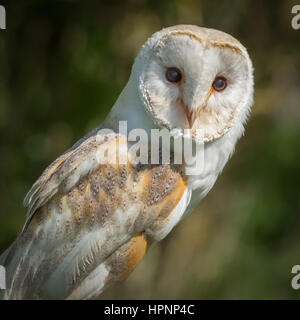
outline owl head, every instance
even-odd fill
[[[223,32],[212,29],[202,28],[196,26],[180,25],[164,29],[154,34],[147,41],[142,47],[133,65],[132,76],[139,89],[139,95],[143,105],[159,127],[183,131],[189,129],[194,140],[201,143],[213,141],[223,136],[238,124],[240,128],[245,121],[252,105],[253,95],[253,70],[251,61],[245,48],[233,37]]]

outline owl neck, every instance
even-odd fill
[[[151,129],[155,128],[156,124],[154,123],[153,119],[150,115],[146,110],[143,104],[140,99],[137,83],[132,75],[129,80],[110,112],[103,124],[105,127],[113,130],[118,133],[119,127],[119,121],[127,121],[127,126],[128,132],[134,129],[140,128],[146,131],[149,137],[151,134]]]

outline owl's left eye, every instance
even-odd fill
[[[173,83],[180,82],[182,77],[179,69],[175,67],[171,67],[166,70],[166,75],[165,73],[166,78],[168,81]]]
[[[219,92],[224,90],[227,86],[227,81],[224,77],[218,76],[220,77],[216,77],[212,85],[213,89],[214,89]]]

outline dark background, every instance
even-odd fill
[[[143,42],[154,32],[164,27],[181,23],[210,27],[232,34],[247,47],[255,68],[255,105],[244,136],[238,144],[234,155],[213,189],[190,216],[179,224],[164,241],[153,246],[133,274],[124,282],[109,289],[101,298],[147,298],[166,299],[255,298],[259,299],[300,298],[300,292],[290,287],[292,265],[300,264],[300,191],[299,187],[300,125],[300,31],[291,28],[291,9],[296,1],[198,1],[194,0],[160,1],[133,0],[129,1],[37,1],[0,1],[7,9],[7,30],[0,30],[0,204],[0,252],[10,245],[21,230],[25,219],[25,210],[22,206],[23,197],[46,166],[87,132],[103,121],[128,79],[133,60]]]

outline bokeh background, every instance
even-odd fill
[[[153,246],[133,274],[124,282],[109,289],[101,298],[130,299],[152,298],[161,299],[238,299],[259,299],[300,298],[300,292],[291,288],[291,266],[300,263],[300,172],[299,168],[300,154],[300,31],[293,30],[291,25],[293,1],[203,1],[192,0],[162,1],[144,0],[91,2],[85,1],[1,1],[7,11],[7,30],[0,30],[0,204],[0,252],[10,245],[21,230],[25,219],[25,209],[21,206],[25,194],[47,165],[91,129],[102,122],[128,79],[133,60],[140,46],[152,33],[164,27],[180,23],[193,24],[220,29],[233,35],[247,47],[255,68],[255,105],[244,136],[238,144],[234,155],[212,190],[192,214],[182,221],[164,241]]]

